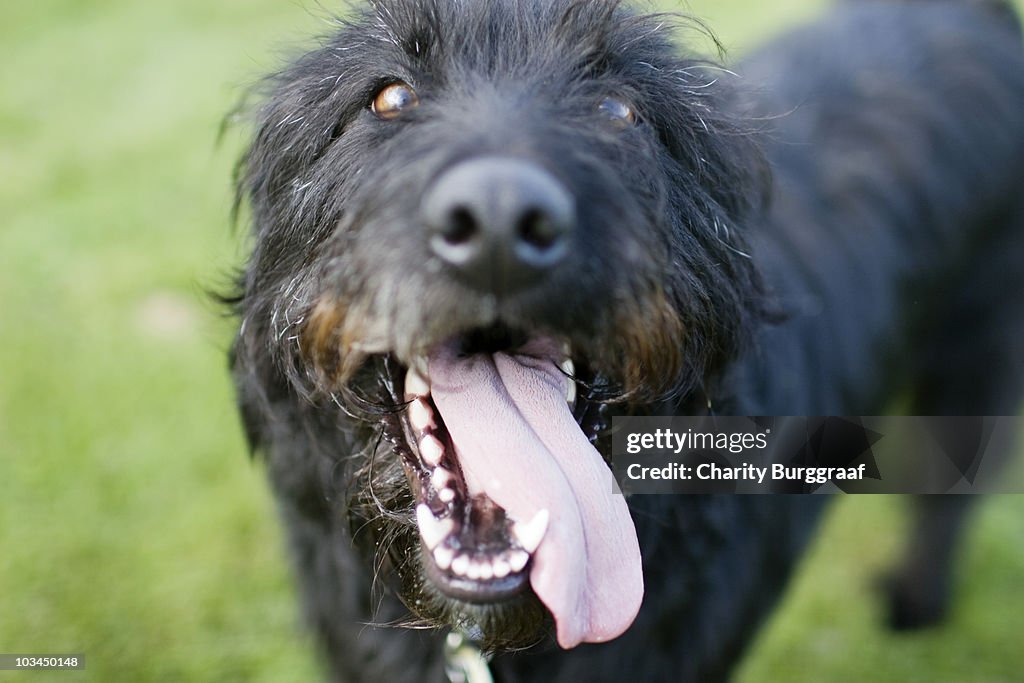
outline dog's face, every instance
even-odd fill
[[[347,496],[337,514],[346,514],[369,564],[394,571],[403,602],[422,619],[466,627],[493,647],[533,643],[553,615],[560,644],[607,640],[629,627],[642,593],[639,553],[629,514],[594,443],[607,426],[607,406],[688,393],[730,356],[755,309],[756,280],[739,231],[758,166],[748,137],[719,111],[718,69],[672,56],[667,17],[635,17],[612,2],[527,1],[436,3],[426,0],[381,0],[344,22],[337,34],[275,77],[258,113],[256,137],[240,166],[239,191],[251,206],[256,242],[244,279],[240,306],[243,323],[235,353],[244,402],[270,401],[268,385],[281,386],[286,398],[337,420]],[[267,445],[257,429],[249,429],[258,445]]]

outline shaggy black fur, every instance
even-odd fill
[[[250,443],[266,457],[304,591],[306,607],[337,681],[443,681],[442,630],[408,630],[403,625],[458,625],[498,652],[491,665],[499,681],[715,681],[726,677],[748,638],[779,595],[822,506],[810,497],[638,497],[629,501],[644,558],[646,600],[632,628],[613,642],[561,651],[549,641],[550,618],[531,593],[494,605],[461,602],[437,589],[421,569],[403,419],[402,376],[432,348],[454,338],[474,350],[500,350],[537,331],[570,344],[580,393],[576,419],[604,447],[608,416],[621,413],[770,415],[881,414],[900,396],[919,414],[1011,414],[1021,395],[1024,270],[1024,58],[1012,13],[1002,2],[859,2],[839,7],[822,21],[788,36],[736,68],[743,80],[709,62],[681,55],[672,38],[683,19],[635,14],[613,0],[377,0],[342,20],[335,34],[271,79],[255,113],[256,134],[238,169],[239,200],[251,207],[254,247],[235,301],[241,324],[231,360]],[[464,283],[431,249],[421,211],[436,178],[457,163],[484,157],[514,159],[542,169],[564,187],[574,201],[576,220],[566,256],[524,288],[484,291]],[[947,574],[917,559],[892,584],[900,625],[926,621],[941,613]],[[372,105],[382,90],[397,83],[408,105],[394,116]],[[932,525],[920,552],[944,553],[952,542]],[[504,651],[539,643],[525,654]]]

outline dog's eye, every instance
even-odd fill
[[[406,111],[416,107],[420,100],[412,87],[403,82],[394,82],[381,89],[371,103],[371,110],[378,118],[386,120],[394,119]]]
[[[632,107],[625,101],[617,97],[609,96],[601,100],[598,106],[598,111],[608,119],[615,127],[624,129],[636,124],[636,116]]]

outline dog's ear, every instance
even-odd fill
[[[375,91],[397,70],[394,45],[383,37],[368,39],[358,22],[367,21],[362,13],[355,13],[349,20],[336,20],[340,28],[315,49],[301,54],[276,73],[262,80],[247,93],[233,118],[249,122],[253,131],[251,141],[236,167],[235,184],[240,201],[250,203],[257,229],[265,225],[264,214],[290,201],[298,201],[296,189],[311,181],[317,163],[367,109]]]
[[[249,124],[252,131],[250,142],[236,165],[234,178],[237,208],[247,207],[256,244],[246,273],[245,292],[250,289],[254,279],[279,279],[283,273],[296,272],[320,242],[335,229],[344,204],[341,184],[347,176],[321,162],[339,145],[345,144],[344,135],[367,111],[372,95],[393,56],[382,45],[360,39],[354,25],[342,22],[342,28],[316,49],[301,55],[280,71],[260,81],[245,97],[232,118]]]
[[[674,161],[696,180],[734,225],[742,224],[750,211],[762,209],[770,192],[770,172],[759,142],[759,125],[740,114],[737,103],[741,97],[733,82],[737,77],[722,67],[704,61],[684,61],[671,66],[672,77],[663,79],[645,93],[649,109],[643,113]]]
[[[764,216],[770,194],[770,172],[759,142],[757,128],[737,112],[738,94],[731,89],[729,72],[711,63],[665,57],[666,49],[653,50],[645,61],[654,68],[638,68],[629,80],[637,86],[639,117],[657,139],[664,178],[670,178],[666,190],[675,232],[673,261],[685,266],[671,273],[670,300],[687,329],[687,338],[706,342],[688,349],[687,379],[678,386],[693,386],[695,382],[709,382],[747,345],[758,325],[768,317],[771,309],[748,234]]]
[[[318,50],[304,56],[286,69],[266,80],[250,100],[257,105],[249,107],[248,115],[254,130],[251,142],[238,164],[235,177],[236,189],[240,198],[249,201],[258,227],[261,223],[262,213],[272,209],[276,201],[284,201],[290,194],[288,190],[292,183],[306,174],[362,106],[362,100],[341,81],[324,88],[323,82],[328,76],[325,72],[323,50]]]

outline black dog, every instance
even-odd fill
[[[603,458],[612,414],[870,415],[883,413],[897,396],[920,414],[1010,414],[1019,405],[1024,367],[1019,345],[1024,326],[1024,57],[1012,12],[1002,2],[857,2],[756,55],[742,69],[746,92],[720,67],[680,55],[671,38],[673,17],[636,15],[613,0],[378,0],[342,23],[338,33],[271,79],[238,178],[240,200],[251,206],[255,242],[235,303],[242,322],[233,353],[234,374],[249,440],[267,459],[312,620],[338,681],[392,681],[469,680],[536,681],[710,681],[724,679],[760,619],[775,602],[818,516],[819,497],[720,496],[616,496]],[[946,570],[922,558],[892,584],[901,624],[924,622],[940,614]],[[926,527],[922,552],[947,555],[952,533]],[[460,639],[492,655],[489,674],[482,663]]]

